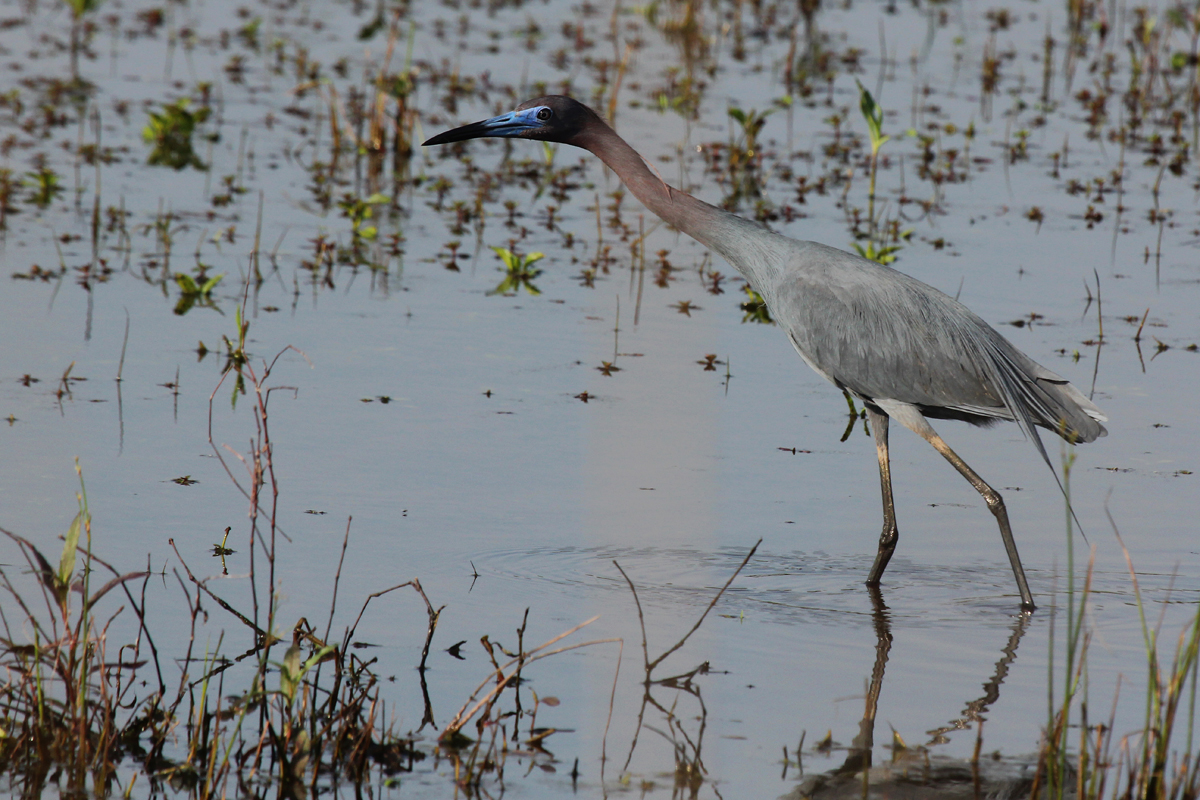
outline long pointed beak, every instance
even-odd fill
[[[486,120],[473,123],[438,134],[424,142],[422,146],[429,146],[486,137],[517,137],[544,127],[542,122],[536,118],[537,108],[509,112]]]

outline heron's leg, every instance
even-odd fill
[[[989,509],[998,521],[1000,531],[1016,580],[1021,600],[1021,609],[1029,612],[1036,608],[1019,557],[1002,497],[962,460],[926,422],[922,429],[914,430],[924,438],[960,472],[984,499]]]
[[[884,521],[876,558],[869,574],[867,582],[868,586],[878,586],[898,542],[898,529],[896,523],[890,469],[890,463],[888,443],[888,431],[889,417],[867,406],[867,411],[878,454]]]

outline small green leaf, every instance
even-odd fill
[[[508,276],[502,280],[500,284],[493,289],[487,292],[487,296],[510,293],[519,287],[519,282],[514,276]]]
[[[897,258],[896,253],[902,248],[898,245],[890,245],[877,248],[874,242],[870,242],[865,246],[855,242],[854,246],[859,255],[865,258],[884,265],[892,264]]]
[[[488,295],[500,294],[518,290],[523,284],[532,295],[541,294],[531,282],[541,275],[543,271],[530,266],[545,257],[541,251],[522,256],[506,248],[494,246],[492,248],[505,265],[503,270],[506,274],[501,283],[494,289]]]
[[[67,5],[76,19],[80,18],[85,14],[94,11],[99,7],[101,0],[66,0]]]
[[[891,138],[886,135],[882,134],[883,111],[871,94],[860,82],[855,80],[860,92],[860,109],[867,124],[872,145],[872,154],[877,153],[880,147]]]
[[[509,249],[496,246],[492,246],[492,248],[505,264],[505,267],[511,270],[515,268],[518,264],[516,255]]]
[[[208,296],[211,292],[219,283],[223,277],[223,274],[219,274],[209,279],[200,287],[200,293],[205,296]]]
[[[280,667],[280,691],[290,704],[294,699],[302,674],[300,660],[300,648],[293,644],[286,652]]]
[[[68,587],[74,572],[77,554],[77,550],[81,532],[84,513],[82,509],[75,517],[70,525],[65,540],[58,572],[58,579],[60,587],[64,588]]]
[[[302,670],[302,675],[305,674],[320,663],[327,657],[336,652],[337,648],[333,645],[325,645],[317,651],[305,661]]]
[[[761,295],[748,284],[743,287],[743,291],[749,299],[738,306],[744,313],[742,323],[753,322],[760,324],[775,324]]]
[[[234,384],[231,397],[231,408],[236,410],[236,404],[239,394],[245,394],[245,383],[244,376],[238,371]]]

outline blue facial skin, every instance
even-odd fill
[[[488,135],[498,137],[512,137],[542,127],[544,122],[537,118],[537,114],[546,107],[540,106],[532,108],[506,113],[480,123],[481,127],[486,130]]]
[[[438,134],[425,142],[424,146],[437,145],[483,137],[514,137],[531,136],[536,132],[546,129],[554,117],[552,109],[546,106],[536,107],[514,111]],[[538,119],[540,113],[546,119]]]

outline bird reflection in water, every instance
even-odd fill
[[[927,732],[930,738],[924,746],[910,750],[901,746],[894,735],[891,763],[875,767],[873,758],[876,716],[887,662],[893,641],[889,611],[878,587],[868,587],[872,604],[873,629],[876,637],[875,660],[865,698],[864,714],[843,763],[832,770],[803,777],[799,785],[784,797],[788,800],[866,796],[868,789],[885,789],[888,784],[903,783],[911,794],[914,785],[936,786],[971,781],[978,796],[995,796],[996,791],[1015,797],[1021,788],[1028,785],[1032,776],[1010,774],[1004,770],[989,770],[980,759],[983,725],[987,710],[998,700],[1001,687],[1017,654],[1017,648],[1030,623],[1030,614],[1017,615],[1010,629],[1008,638],[988,680],[984,682],[982,695],[966,704],[961,716]],[[929,747],[949,743],[948,733],[973,728],[976,732],[975,753],[969,761],[930,758]]]

